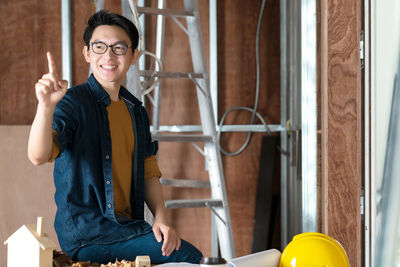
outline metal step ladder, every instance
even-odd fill
[[[206,207],[211,210],[212,224],[212,253],[215,257],[219,249],[223,258],[230,259],[235,257],[234,243],[222,163],[214,113],[211,99],[205,53],[197,0],[184,0],[184,10],[169,9],[165,8],[165,0],[158,0],[158,8],[136,6],[133,0],[121,0],[122,15],[130,19],[137,25],[139,24],[139,15],[157,15],[156,51],[155,56],[162,62],[163,54],[165,17],[167,16],[174,20],[187,35],[189,40],[194,73],[162,71],[160,66],[156,66],[156,71],[140,69],[137,63],[127,74],[127,89],[133,93],[138,99],[143,99],[144,92],[141,88],[140,77],[152,77],[158,80],[166,78],[185,79],[191,79],[195,84],[201,120],[201,128],[191,125],[161,126],[159,121],[161,98],[161,87],[159,81],[154,88],[153,98],[149,98],[153,105],[152,132],[153,139],[162,142],[186,142],[191,143],[204,157],[209,174],[210,182],[179,179],[160,179],[161,183],[166,186],[200,188],[210,188],[211,194],[210,199],[191,199],[169,200],[165,201],[165,206],[169,209]],[[102,9],[104,5],[104,0],[98,0],[96,10]],[[186,18],[186,27],[176,18]],[[190,131],[196,132],[200,131],[203,134],[189,134]],[[196,142],[204,144],[203,150]]]

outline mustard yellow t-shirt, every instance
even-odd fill
[[[121,101],[111,101],[111,104],[107,107],[112,147],[112,171],[113,179],[114,201],[114,207],[115,213],[123,216],[130,217],[130,198],[132,174],[132,159],[134,151],[134,136],[132,123],[130,115],[125,103],[122,99]],[[145,179],[156,177],[161,177],[161,173],[157,164],[155,155],[145,158],[144,168],[145,170]],[[58,132],[53,131],[53,153],[50,161],[52,161],[59,155],[59,148],[56,137]]]

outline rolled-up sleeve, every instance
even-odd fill
[[[53,137],[53,139],[52,154],[49,160],[47,161],[49,162],[53,162],[58,155],[59,155],[60,151],[60,150],[57,139],[57,131],[53,129],[52,131]]]
[[[145,172],[145,179],[150,179],[148,178],[156,177],[160,178],[162,175],[156,160],[156,156],[152,155],[152,156],[145,158],[144,168]]]
[[[76,112],[77,108],[71,97],[67,93],[63,99],[58,103],[54,112],[52,128],[57,133],[55,136],[55,142],[58,146],[58,155],[64,151],[66,144],[70,143],[74,135],[74,130],[76,127]]]

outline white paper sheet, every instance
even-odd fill
[[[165,263],[167,264],[156,265],[156,267],[176,267],[174,266],[183,267],[198,267],[201,265],[197,264],[183,263]]]
[[[232,259],[227,263],[227,267],[278,267],[280,259],[281,253],[275,249],[264,251]],[[157,267],[199,267],[199,264],[179,263],[166,263],[168,264],[157,265]]]
[[[248,255],[230,260],[227,265],[229,267],[278,267],[280,259],[281,254],[279,250],[273,249],[270,250],[264,251],[253,254]]]

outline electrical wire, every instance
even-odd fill
[[[265,127],[269,135],[271,134],[268,126],[262,117],[257,111],[258,107],[260,86],[260,77],[259,42],[259,37],[262,19],[265,6],[266,0],[263,0],[261,6],[257,24],[256,37],[256,42],[255,46],[256,54],[256,91],[254,103],[254,107],[252,108],[241,106],[232,107],[225,112],[222,117],[219,124],[218,139],[220,141],[221,132],[223,124],[227,115],[233,111],[238,110],[243,110],[252,112],[250,124],[253,124],[256,116],[260,119],[262,123]],[[252,136],[252,132],[248,132],[247,138],[242,146],[237,150],[233,152],[229,152],[223,149],[220,143],[220,150],[224,155],[231,156],[235,156],[240,154],[249,144]]]

